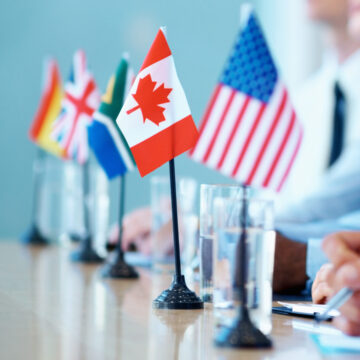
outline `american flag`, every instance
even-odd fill
[[[65,85],[65,94],[62,103],[62,109],[54,125],[52,133],[53,139],[59,143],[60,147],[64,149],[68,158],[72,158],[82,164],[88,159],[89,153],[87,127],[92,121],[92,116],[94,112],[100,104],[100,96],[93,77],[91,73],[87,70],[85,53],[79,49],[74,56],[73,65],[69,79]]]
[[[240,33],[230,56],[210,101],[200,126],[200,135],[196,145],[190,152],[190,157],[220,172],[237,180],[243,184],[271,188],[279,191],[286,180],[300,146],[303,131],[292,106],[286,88],[280,79],[258,22],[254,14],[250,14],[246,24]]]

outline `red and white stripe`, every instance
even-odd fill
[[[217,85],[207,109],[200,128],[200,135],[196,146],[191,150],[190,155],[194,160],[201,162],[210,167],[245,184],[254,186],[269,187],[279,191],[284,183],[294,161],[300,145],[303,131],[290,102],[286,89],[282,83],[278,82],[268,103],[262,102],[221,83]]]
[[[177,74],[172,54],[162,30],[160,29],[148,53],[119,114],[116,121],[124,136],[131,150],[141,176],[146,175],[170,160],[192,148],[196,142],[198,137],[198,133],[189,108],[185,94]],[[172,90],[167,97],[169,101],[159,105],[163,108],[164,120],[158,124],[153,122],[148,118],[144,118],[141,110],[133,111],[128,111],[138,105],[134,95],[136,94],[140,81],[150,74],[152,81],[156,82],[156,87],[163,86]]]

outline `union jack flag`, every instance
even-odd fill
[[[89,154],[87,126],[92,122],[92,116],[94,112],[100,104],[100,94],[96,86],[93,76],[88,70],[86,64],[86,58],[85,54],[82,50],[78,50],[74,55],[73,64],[70,77],[65,85],[65,94],[62,103],[61,111],[53,126],[52,137],[65,151],[67,158],[71,158],[82,164],[87,161]]]
[[[210,167],[247,185],[263,187],[269,187],[277,191],[281,189],[288,175],[300,146],[303,130],[291,104],[286,88],[280,79],[258,22],[255,16],[251,13],[246,24],[240,33],[227,63],[213,94],[200,126],[200,135],[197,143],[190,153],[190,157]]]

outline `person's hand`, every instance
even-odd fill
[[[274,292],[283,292],[291,289],[304,287],[307,279],[306,272],[306,252],[307,246],[306,244],[290,240],[278,232],[276,233],[275,254],[274,270],[273,279],[273,288]]]
[[[335,273],[334,268],[332,264],[324,264],[320,269],[317,274],[312,286],[312,299],[314,303],[319,304],[325,304],[330,297],[334,295],[334,290],[330,285],[333,281]]]
[[[148,207],[144,207],[135,210],[132,212],[124,216],[123,221],[122,248],[126,252],[132,244],[136,246],[137,250],[145,254],[149,255],[151,252],[151,224],[152,218],[151,209]],[[109,244],[113,245],[117,244],[119,235],[119,230],[118,223],[111,228],[109,236]]]
[[[132,212],[124,216],[123,222],[122,245],[123,249],[126,250],[130,247],[131,243],[135,245],[138,251],[146,255],[151,255],[151,235],[152,215],[150,207],[144,207],[135,210]]]
[[[342,331],[350,335],[360,335],[360,232],[356,232],[344,231],[327,236],[323,242],[323,249],[326,254],[333,265],[334,275],[327,278],[327,284],[331,289],[333,295],[343,288],[348,287],[354,291],[353,296],[340,308],[341,316],[334,319],[334,325]]]
[[[151,255],[153,245],[155,244],[158,254],[164,254],[168,255],[173,252],[172,233],[172,223],[170,218],[156,233],[152,234],[151,228],[152,224],[152,213],[150,207],[144,207],[135,210],[132,212],[124,216],[123,222],[122,245],[123,250],[127,251],[131,245],[135,245],[137,250],[145,255]],[[111,230],[109,238],[109,243],[116,244],[118,240],[119,232],[118,226],[116,224]]]

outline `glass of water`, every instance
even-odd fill
[[[238,187],[236,194],[228,197],[221,196],[215,197],[213,201],[214,233],[214,295],[213,299],[217,324],[226,325],[231,324],[241,303],[241,278],[245,279],[244,290],[245,306],[248,308],[251,320],[264,334],[269,334],[272,327],[271,320],[272,298],[272,280],[275,243],[275,232],[273,228],[273,205],[272,201],[249,196],[242,187]],[[242,254],[241,238],[245,240],[245,250]]]
[[[90,194],[87,200],[90,210],[90,229],[85,229],[84,220],[83,168],[74,162],[66,162],[63,167],[63,183],[62,187],[63,195],[62,204],[63,234],[62,239],[66,245],[70,239],[76,238],[81,239],[85,234],[87,230],[90,230],[94,243],[95,249],[104,254],[104,247],[108,230],[109,216],[109,182],[105,174],[98,164],[90,162],[90,177],[89,181],[90,185]]]
[[[235,185],[219,184],[201,184],[200,191],[200,223],[199,236],[200,234],[199,245],[200,271],[200,296],[204,302],[212,302],[213,296],[213,256],[214,232],[214,220],[213,216],[214,206],[214,200],[221,197],[230,198],[236,196],[239,190],[239,186]]]

